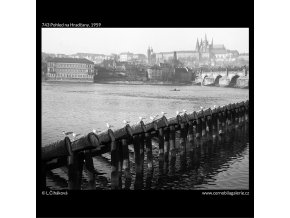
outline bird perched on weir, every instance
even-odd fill
[[[154,116],[150,116],[151,121],[152,120],[155,120],[159,115],[158,114]]]
[[[164,112],[161,112],[162,116],[166,116],[164,115],[168,113]]]
[[[123,120],[123,122],[126,126],[127,125],[131,122],[129,121]]]
[[[66,136],[67,136],[73,133],[74,132],[68,132],[62,131],[62,133]]]
[[[112,127],[114,127],[108,123],[106,123],[106,126],[110,129]]]
[[[101,131],[93,129],[92,132],[96,134],[96,133],[101,132]]]
[[[142,121],[147,118],[139,116],[139,120]]]

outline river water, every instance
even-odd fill
[[[181,111],[185,109],[189,112],[200,109],[200,105],[205,108],[248,100],[249,96],[249,89],[243,89],[214,87],[184,86],[140,85],[99,84],[89,83],[52,83],[42,82],[42,146],[63,139],[62,131],[72,131],[78,134],[85,134],[90,132],[94,129],[102,131],[106,129],[106,122],[118,129],[123,126],[123,120],[129,121],[131,125],[139,121],[138,117],[143,116],[149,121],[149,117],[157,114],[161,115],[161,111],[167,112],[167,117],[172,117],[176,115],[176,110]],[[205,143],[197,149],[192,149],[188,144],[185,152],[181,152],[177,142],[177,152],[175,157],[165,161],[158,157],[158,146],[153,144],[154,166],[154,171],[147,172],[145,167],[143,178],[135,178],[133,150],[130,154],[132,181],[124,182],[123,188],[134,189],[249,189],[249,156],[248,129],[245,124],[242,128],[234,129],[225,138],[221,138],[214,143]],[[94,158],[94,164],[98,174],[96,182],[97,189],[110,189],[110,154],[105,154]],[[64,169],[56,169],[47,175],[47,185],[54,189],[67,189],[67,175]],[[86,172],[83,176],[83,189],[86,189]],[[181,91],[170,91],[176,88]],[[146,167],[146,155],[144,165]]]

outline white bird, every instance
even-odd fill
[[[114,127],[108,123],[106,123],[106,126],[109,128]]]
[[[72,134],[74,132],[68,132],[62,131],[63,134],[67,136],[68,135]]]
[[[159,115],[158,114],[154,116],[150,116],[151,121],[152,120],[155,120]]]
[[[77,137],[76,136],[76,133],[73,133],[73,138]]]
[[[166,116],[164,115],[168,113],[164,112],[161,112],[162,116]]]
[[[141,121],[147,118],[140,116],[139,117],[140,122]]]
[[[203,107],[200,107],[201,110],[203,110]]]
[[[101,132],[101,131],[93,129],[94,130],[92,130],[94,134],[95,132],[95,134],[99,132]]]
[[[123,123],[126,125],[130,123],[130,121],[123,120]]]
[[[188,111],[184,109],[183,108],[183,113],[186,113]]]
[[[216,108],[216,105],[214,105],[213,108]]]
[[[180,115],[181,113],[182,112],[176,111],[176,115]]]

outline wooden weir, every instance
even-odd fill
[[[89,189],[96,189],[95,182],[96,177],[93,162],[93,157],[106,153],[111,153],[111,189],[120,189],[122,186],[121,176],[123,171],[125,180],[131,180],[130,170],[129,151],[128,146],[132,145],[134,152],[135,167],[136,177],[141,177],[143,172],[143,166],[140,162],[144,160],[145,152],[147,159],[147,169],[153,168],[152,139],[154,137],[158,138],[159,159],[164,160],[168,160],[169,156],[174,155],[176,138],[179,138],[181,149],[185,149],[187,140],[193,149],[199,147],[203,140],[215,140],[226,132],[229,126],[236,128],[248,121],[249,113],[249,101],[245,101],[211,109],[211,108],[190,113],[184,113],[168,119],[164,116],[151,122],[145,124],[142,120],[140,123],[130,126],[128,124],[122,128],[115,130],[108,129],[97,134],[92,132],[72,142],[67,136],[62,140],[51,144],[42,148],[42,187],[46,189],[46,176],[49,171],[58,168],[67,168],[68,180],[68,189],[72,189],[77,190],[81,189],[81,181],[83,169],[88,174]]]

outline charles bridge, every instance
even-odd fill
[[[204,71],[200,71],[197,75],[195,82],[196,84],[200,84],[206,86],[216,86],[231,87],[248,88],[249,84],[249,74],[248,70],[244,68],[245,69],[235,70],[228,69],[209,71],[211,72]]]

